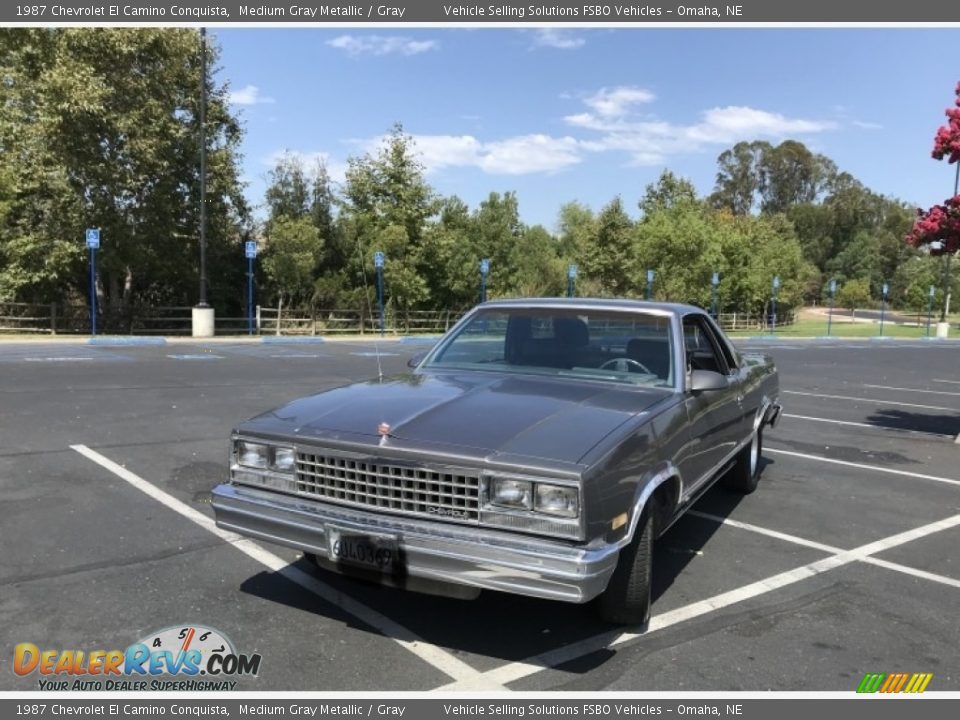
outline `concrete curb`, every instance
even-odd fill
[[[102,346],[162,346],[167,344],[166,338],[162,337],[126,336],[99,336],[86,339],[86,344]]]
[[[262,344],[322,344],[326,342],[325,338],[321,336],[281,336],[261,336],[259,339]]]

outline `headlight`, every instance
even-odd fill
[[[534,509],[538,512],[563,517],[577,517],[579,513],[578,491],[577,487],[544,484],[538,483],[536,488]]]
[[[532,483],[525,481],[501,478],[493,478],[490,490],[490,502],[495,505],[512,508],[523,509],[532,509]]]
[[[295,454],[293,448],[275,448],[273,461],[270,468],[279,472],[293,472],[295,465]]]
[[[259,469],[266,469],[268,465],[269,454],[269,450],[268,446],[263,444],[244,441],[237,442],[237,461],[240,466]]]

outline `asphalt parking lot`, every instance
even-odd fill
[[[181,342],[152,346],[30,342],[0,342],[0,653],[0,690],[37,690],[37,675],[21,679],[10,670],[14,644],[29,641],[48,648],[122,648],[151,631],[188,622],[222,629],[239,650],[264,656],[259,678],[244,681],[237,690],[730,690],[854,690],[866,672],[932,672],[931,690],[960,690],[958,609],[960,602],[960,404],[959,341],[750,341],[739,345],[772,353],[780,367],[784,418],[765,438],[763,475],[759,491],[745,498],[716,487],[656,545],[653,617],[645,632],[600,624],[590,608],[487,593],[472,602],[412,594],[319,573],[293,551],[212,532],[209,490],[225,476],[229,433],[235,422],[298,396],[377,374],[372,342],[279,343]],[[418,345],[381,343],[383,372],[399,372]]]

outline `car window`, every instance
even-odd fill
[[[509,372],[549,374],[623,383],[670,387],[674,386],[673,355],[669,317],[640,312],[620,312],[592,309],[539,308],[535,309],[479,310],[439,346],[426,363],[427,367],[468,367]]]
[[[728,366],[725,358],[711,332],[701,316],[697,315],[685,316],[683,323],[683,327],[686,370],[707,370],[724,374],[728,374]]]
[[[739,357],[731,344],[713,318],[708,316],[703,318],[711,333],[727,365],[731,372],[739,367]]]

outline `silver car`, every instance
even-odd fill
[[[758,484],[763,428],[776,422],[780,413],[778,374],[769,356],[740,354],[708,315],[693,306],[622,300],[528,299],[484,303],[471,311],[404,375],[349,385],[299,399],[240,424],[233,434],[229,480],[212,491],[218,526],[302,550],[324,568],[414,590],[468,596],[489,589],[576,603],[596,600],[602,618],[615,623],[643,624],[649,617],[653,543],[719,478],[738,491],[751,493]]]

